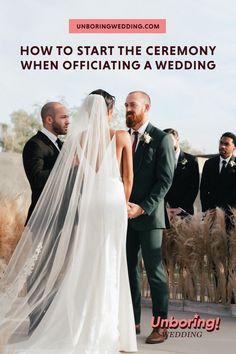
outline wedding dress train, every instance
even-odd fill
[[[31,218],[1,282],[1,295],[0,300],[2,317],[0,321],[0,328],[3,354],[116,354],[120,351],[132,352],[137,350],[134,320],[127,270],[126,255],[126,243],[127,213],[124,192],[117,163],[115,151],[115,136],[110,140],[106,117],[106,108],[100,96],[92,95],[85,102],[80,111],[82,118],[76,127],[77,131],[68,137],[34,213]],[[40,311],[40,320],[32,332],[28,335],[29,316]]]

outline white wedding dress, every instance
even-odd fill
[[[106,107],[101,96],[91,95],[85,101],[80,111],[81,119],[67,139],[42,195],[1,282],[1,295],[0,300],[2,317],[0,321],[0,329],[3,354],[116,354],[120,351],[133,352],[137,350],[134,320],[127,270],[125,240],[126,242],[127,215],[123,184],[122,184],[116,158],[116,148],[115,136],[110,140],[106,114]],[[28,334],[29,318],[33,311],[44,314],[30,335]]]

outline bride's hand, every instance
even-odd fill
[[[134,203],[131,203],[130,201],[129,205],[130,209],[128,211],[128,217],[129,219],[133,219],[138,217],[144,213],[144,210],[138,205]]]

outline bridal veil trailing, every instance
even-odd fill
[[[135,329],[128,279],[125,246],[127,215],[124,192],[117,161],[115,135],[111,138],[108,124],[106,103],[101,95],[91,95],[86,98],[79,111],[77,120],[71,124],[70,130],[62,149],[41,196],[4,274],[1,275],[0,288],[0,331],[1,351],[5,354],[11,353],[26,354],[105,354],[117,353],[121,350],[126,351],[137,351]]]

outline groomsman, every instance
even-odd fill
[[[194,207],[193,205],[199,190],[199,169],[198,162],[196,157],[190,154],[186,153],[180,149],[180,144],[178,132],[172,128],[168,128],[163,131],[171,135],[173,140],[175,153],[175,166],[174,178],[170,189],[167,194],[165,199],[168,204],[170,208],[181,208],[189,214],[194,215]]]
[[[236,148],[236,135],[230,132],[226,132],[221,137],[219,143],[219,154],[215,157],[211,158],[205,162],[203,169],[200,190],[200,196],[203,212],[220,207],[225,211],[225,224],[228,235],[230,236],[230,232],[235,226],[235,219],[234,221],[231,208],[236,208],[236,159],[233,154]],[[216,270],[216,265],[213,264],[214,278],[215,278],[216,286],[218,286],[218,276]],[[228,238],[228,258],[230,255],[230,238]],[[235,299],[232,293],[231,296],[231,303],[235,304]],[[229,278],[229,274],[226,274],[226,289]]]
[[[57,158],[63,143],[58,139],[58,135],[64,135],[67,133],[69,122],[69,118],[67,110],[60,102],[49,102],[41,108],[41,113],[43,128],[25,144],[23,151],[23,163],[26,175],[30,185],[32,193],[31,200],[31,205],[30,205],[26,222],[27,223],[35,207]]]
[[[200,188],[200,196],[202,207],[202,211],[204,212],[210,209],[214,209],[217,207],[223,208],[228,216],[232,215],[230,208],[236,208],[236,159],[233,154],[236,148],[236,135],[230,132],[226,132],[221,137],[219,143],[219,154],[215,157],[209,159],[204,163]],[[229,228],[233,225],[229,217],[226,223],[226,227]]]
[[[126,122],[130,132],[132,141],[134,176],[133,187],[129,203],[130,209],[128,213],[129,219],[127,235],[127,259],[130,285],[133,304],[136,328],[136,334],[140,333],[141,299],[139,270],[138,266],[139,252],[141,250],[148,279],[151,291],[153,316],[155,325],[159,319],[166,319],[168,314],[168,290],[166,274],[162,261],[162,238],[163,230],[166,226],[166,218],[164,204],[164,199],[167,192],[171,185],[174,171],[174,151],[172,142],[170,136],[152,125],[149,121],[148,116],[151,104],[150,98],[145,92],[139,91],[128,93],[125,104],[126,110]],[[164,342],[167,338],[167,332],[166,328],[155,327],[146,340],[146,343],[152,344]]]

